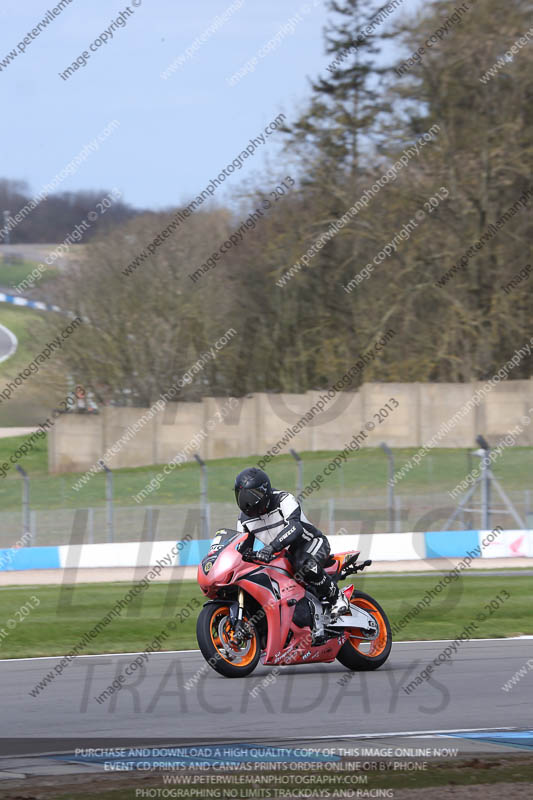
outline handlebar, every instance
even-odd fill
[[[240,553],[243,561],[248,562],[255,562],[255,556],[254,551],[250,549],[246,549]]]
[[[266,564],[268,562],[258,557],[255,551],[251,549],[247,549],[240,553],[243,561],[250,563]],[[277,557],[278,554],[274,554],[274,557]]]

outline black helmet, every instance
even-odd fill
[[[235,479],[235,493],[236,501],[240,509],[248,516],[253,517],[263,514],[267,511],[272,495],[271,483],[267,474],[261,469],[254,467],[249,467],[240,472]]]

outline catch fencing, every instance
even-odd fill
[[[172,472],[156,490],[136,502],[139,492],[158,474],[156,470],[142,468],[96,474],[79,492],[72,489],[78,476],[70,474],[44,476],[10,475],[0,483],[0,548],[11,548],[24,537],[23,544],[41,546],[70,544],[75,534],[79,542],[90,543],[179,540],[188,534],[195,539],[210,539],[219,527],[235,528],[238,510],[233,497],[233,476],[243,467],[219,460],[204,464],[199,458],[198,463],[188,462]],[[447,521],[460,501],[449,493],[477,462],[457,451],[427,455],[419,469],[400,481],[391,492],[390,467],[382,451],[376,450],[359,459],[357,455],[326,475],[322,483],[316,479],[331,463],[331,454],[309,454],[273,460],[268,469],[274,485],[300,495],[303,508],[309,519],[327,535],[420,532],[445,530]],[[533,528],[533,496],[530,490],[516,487],[517,475],[529,476],[530,448],[508,448],[495,469],[504,483],[513,487],[507,493],[524,525],[517,524],[495,495],[491,499],[490,527]],[[454,521],[451,530],[478,530],[483,528],[479,492]],[[396,452],[397,470],[402,463]]]

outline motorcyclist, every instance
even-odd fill
[[[240,551],[253,548],[254,537],[264,544],[263,548],[255,553],[256,558],[267,563],[280,551],[286,547],[288,557],[295,571],[295,576],[304,586],[308,583],[320,600],[326,600],[332,605],[331,614],[333,618],[349,611],[349,604],[344,595],[323,567],[330,554],[330,545],[323,533],[309,522],[296,498],[290,493],[272,488],[268,475],[261,469],[249,466],[238,474],[235,481],[235,497],[241,512],[237,524],[237,530],[248,533],[248,537],[240,546]]]

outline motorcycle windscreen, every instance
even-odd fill
[[[234,530],[222,529],[217,531],[210,545],[208,553],[200,562],[205,575],[212,568],[213,564],[225,547],[238,537],[242,536],[242,534]]]
[[[229,529],[219,529],[216,533],[211,543],[210,549],[216,546],[217,550],[221,549],[231,542],[236,536],[242,535],[237,531]]]

